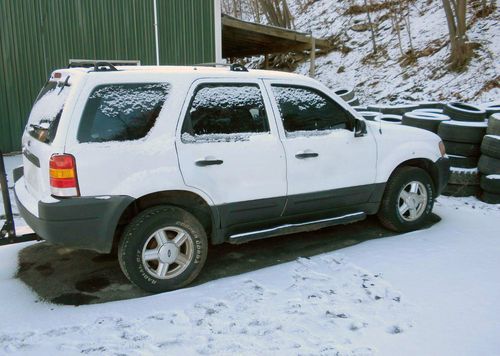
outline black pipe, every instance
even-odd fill
[[[4,208],[6,221],[0,232],[0,237],[5,238],[16,238],[15,227],[14,218],[13,218],[11,202],[8,187],[7,177],[5,167],[2,151],[0,149],[0,183],[2,194]]]

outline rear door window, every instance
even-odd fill
[[[155,124],[163,105],[169,94],[171,87],[169,83],[134,83],[132,84],[114,84],[98,86],[91,93],[84,109],[77,136],[79,142],[100,142],[137,140],[146,136]]]
[[[269,125],[264,103],[259,86],[251,83],[245,84],[211,83],[201,85],[197,87],[186,115],[182,129],[182,138],[184,142],[196,140],[237,140],[253,134],[269,132]]]
[[[67,97],[70,91],[69,77],[63,81],[59,82],[53,81],[48,81],[39,94],[34,104],[29,117],[26,130],[31,136],[40,141],[49,144],[54,140]]]

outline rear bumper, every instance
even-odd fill
[[[38,201],[38,211],[30,212],[23,200],[30,193],[26,191],[22,177],[17,183],[14,190],[16,202],[21,215],[38,236],[51,243],[67,247],[92,250],[102,253],[107,253],[111,251],[114,235],[120,216],[126,208],[134,199],[128,196],[88,197],[71,198],[46,202]]]
[[[437,160],[435,164],[437,171],[436,197],[437,196],[439,196],[447,185],[450,175],[450,165],[449,158],[445,157],[442,157]]]

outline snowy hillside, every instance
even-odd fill
[[[368,55],[373,51],[366,11],[358,14],[352,8],[353,4],[361,6],[363,1],[314,0],[297,2],[289,1],[298,31],[311,32],[318,38],[337,38],[336,44],[339,49],[317,58],[316,78],[330,87],[355,87],[356,93],[362,104],[371,103],[396,103],[420,100],[458,100],[478,103],[500,99],[500,11],[497,6],[496,11],[485,17],[474,17],[477,8],[472,1],[468,8],[469,41],[479,44],[466,72],[461,73],[449,72],[446,67],[446,60],[449,54],[448,30],[442,2],[438,0],[415,0],[410,7],[410,26],[414,50],[420,56],[415,63],[407,66],[399,64],[401,56],[397,33],[393,29],[388,8],[372,12],[371,16],[376,28],[376,42],[380,50],[385,53],[378,58],[369,59]],[[402,22],[400,31],[403,51],[408,50],[409,44],[407,30]],[[307,75],[310,63],[306,62],[297,67],[297,72]],[[378,0],[371,3],[378,4]]]

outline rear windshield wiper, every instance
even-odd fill
[[[34,124],[30,124],[29,126],[34,129],[37,130],[46,130],[48,129],[41,126],[42,125]]]
[[[58,83],[58,86],[62,87],[61,88],[58,93],[58,95],[61,93],[66,86],[70,86],[71,85],[67,82],[69,82],[70,76],[67,76],[64,82],[62,83]]]

